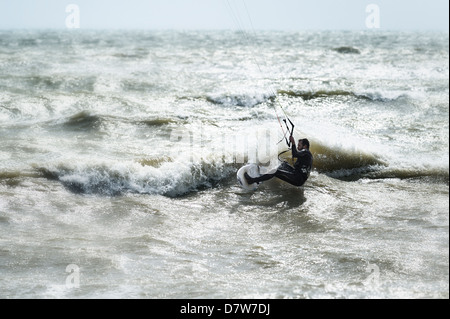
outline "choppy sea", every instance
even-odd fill
[[[413,298],[449,298],[449,33],[381,32],[256,32],[249,37],[234,31],[0,31],[0,298]],[[254,193],[242,190],[236,180],[236,171],[247,162],[269,167],[278,165],[278,153],[287,149],[279,122],[286,115],[295,123],[295,138],[309,138],[315,166],[307,183],[300,189],[274,179],[262,184]]]

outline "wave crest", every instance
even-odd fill
[[[232,94],[210,95],[206,96],[206,100],[211,103],[219,105],[228,106],[250,107],[254,107],[261,104],[273,101],[274,96],[270,94],[258,93],[260,94]]]
[[[235,168],[220,162],[210,163],[204,161],[197,163],[182,163],[164,159],[150,161],[146,160],[142,163],[130,162],[94,163],[85,163],[76,165],[64,164],[36,168],[44,177],[60,181],[66,188],[75,193],[114,196],[130,193],[161,195],[171,197],[177,197],[204,188],[211,187],[234,172]]]

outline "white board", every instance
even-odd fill
[[[254,164],[249,164],[240,168],[237,173],[237,178],[240,185],[243,189],[250,190],[254,190],[258,187],[258,183],[250,184],[249,184],[244,176],[246,172],[250,177],[255,178],[260,176],[260,169],[258,165]]]

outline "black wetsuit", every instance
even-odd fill
[[[313,160],[313,156],[309,150],[305,149],[298,151],[295,145],[292,149],[292,153],[293,157],[297,159],[293,167],[286,162],[282,163],[274,174],[266,174],[261,176],[257,178],[247,178],[250,184],[263,182],[268,180],[274,177],[276,177],[295,186],[302,186],[306,181],[309,177],[312,168]]]

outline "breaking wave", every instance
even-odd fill
[[[167,158],[148,159],[137,162],[107,162],[72,164],[64,163],[53,165],[47,165],[36,168],[44,177],[60,181],[66,188],[73,192],[83,194],[91,194],[107,196],[115,196],[130,193],[160,195],[171,197],[176,197],[205,188],[212,187],[235,172],[233,165],[217,162],[180,163]]]

